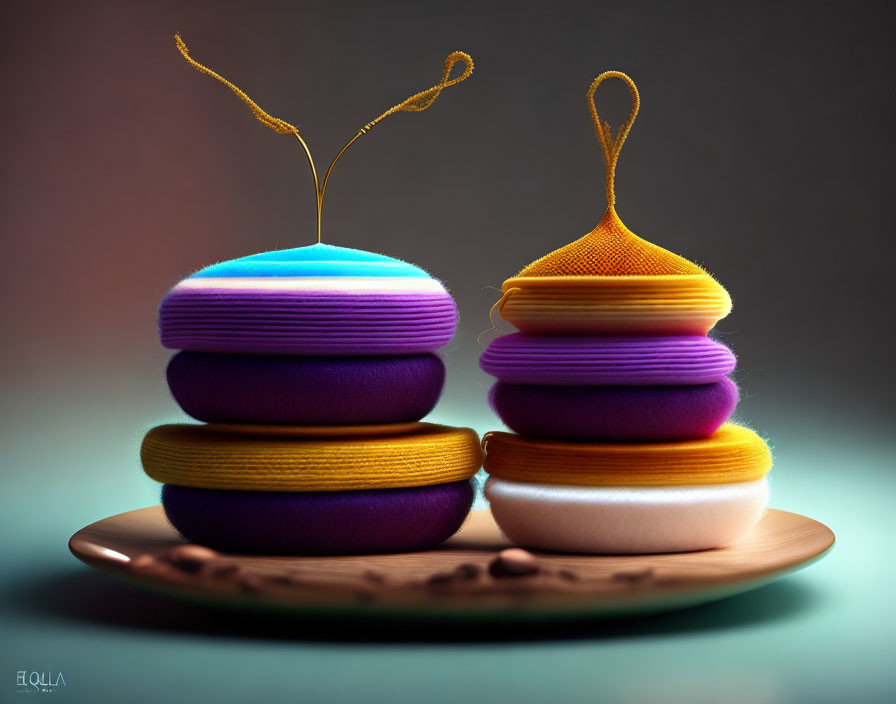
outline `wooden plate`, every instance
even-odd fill
[[[740,544],[729,548],[689,553],[629,556],[593,556],[535,552],[541,572],[530,576],[492,577],[487,569],[499,550],[509,547],[487,511],[475,511],[458,534],[435,550],[417,553],[336,557],[287,557],[222,555],[201,567],[175,564],[167,553],[184,542],[166,520],[161,505],[112,516],[81,529],[68,541],[71,553],[89,565],[127,579],[138,585],[180,597],[236,607],[257,607],[314,616],[350,615],[519,620],[555,618],[610,617],[687,607],[754,589],[818,560],[833,545],[834,535],[825,525],[796,514],[772,509]]]

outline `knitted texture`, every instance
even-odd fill
[[[511,430],[525,436],[573,440],[628,440],[651,441],[681,440],[708,437],[724,423],[734,410],[738,397],[737,386],[727,378],[715,383],[690,386],[593,387],[558,387],[496,383],[491,390],[490,401],[496,413]]]
[[[494,307],[522,333],[494,341],[479,361],[482,368],[500,379],[489,396],[495,411],[516,434],[493,432],[484,437],[487,500],[500,529],[516,544],[547,550],[595,553],[646,553],[706,549],[727,545],[743,536],[760,518],[768,497],[765,476],[772,464],[770,449],[752,430],[725,422],[737,402],[737,388],[727,377],[736,363],[729,349],[704,337],[731,309],[731,298],[722,286],[698,265],[633,234],[616,214],[615,174],[620,152],[641,105],[636,84],[623,73],[612,71],[599,75],[588,88],[587,103],[606,166],[606,212],[591,233],[534,261],[502,284],[502,296]],[[627,83],[633,108],[615,136],[598,114],[594,98],[598,85],[611,77]]]
[[[768,498],[768,484],[765,478],[749,482],[698,486],[652,487],[581,487],[512,482],[490,477],[484,490],[495,519],[504,534],[517,545],[546,550],[585,553],[660,553],[701,550],[727,546],[740,540],[762,517]]]
[[[468,514],[474,497],[472,482],[468,480],[423,487],[331,492],[257,492],[213,490],[165,485],[162,489],[162,503],[169,521],[187,540],[227,552],[291,554],[356,554],[417,551],[433,548],[456,532]]]
[[[302,437],[273,437],[221,433],[202,425],[163,425],[151,429],[144,438],[141,449],[141,461],[148,476],[159,482],[200,488],[263,491],[333,491],[420,486],[464,480],[474,476],[482,463],[478,437],[472,429],[421,423],[416,431],[395,435],[314,439]]]
[[[640,96],[632,79],[617,70],[598,75],[589,88],[586,102],[605,161],[607,208],[598,225],[587,235],[532,262],[502,286],[503,297],[498,304],[502,316],[523,332],[538,334],[645,334],[660,335],[691,334],[702,335],[730,311],[730,298],[725,290],[699,266],[634,234],[623,224],[615,210],[615,174],[620,152],[640,108]],[[632,98],[631,112],[614,137],[608,124],[600,120],[594,98],[598,85],[610,78],[622,80],[629,88]]]
[[[498,305],[502,317],[525,333],[544,335],[704,335],[731,310],[731,299],[727,292],[708,275],[663,275],[659,276],[618,276],[518,277],[506,280],[502,287],[504,295]]]
[[[443,347],[453,336],[457,321],[456,305],[448,293],[370,293],[351,290],[270,290],[266,289],[175,287],[162,301],[158,318],[162,344],[167,348],[216,353],[313,355],[392,355],[429,353]]]
[[[172,357],[167,368],[167,379],[171,393],[184,411],[198,420],[209,422],[292,424],[373,424],[417,421],[431,411],[439,398],[445,379],[445,364],[435,355],[363,357],[308,357],[261,355],[238,355],[180,352]]]
[[[588,88],[586,102],[605,161],[607,209],[598,226],[586,236],[535,261],[521,270],[519,277],[564,276],[705,275],[703,269],[683,258],[637,237],[620,220],[615,211],[615,172],[621,150],[639,110],[640,98],[636,85],[625,73],[610,71],[599,75]],[[609,124],[600,121],[594,97],[600,84],[610,78],[621,80],[628,86],[632,99],[632,109],[614,139]]]
[[[519,272],[518,277],[564,276],[699,275],[706,273],[702,268],[682,257],[638,237],[623,224],[613,208],[608,208],[600,223],[587,235],[534,261]]]
[[[480,368],[502,381],[519,384],[562,386],[580,386],[693,385],[719,381],[735,370],[736,362],[734,354],[722,344],[703,336],[633,337],[583,337],[575,336],[555,337],[535,336],[516,333],[493,339],[480,358]]]
[[[484,468],[490,475],[513,481],[588,486],[680,486],[753,481],[762,477],[770,470],[772,462],[770,450],[762,439],[751,430],[728,422],[708,438],[674,442],[644,443],[581,443],[534,439],[503,432],[488,433],[484,438],[485,456]]]

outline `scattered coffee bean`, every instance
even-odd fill
[[[207,564],[219,558],[219,554],[213,550],[199,545],[189,544],[176,546],[169,551],[167,557],[174,566],[183,571],[193,573],[198,572]]]
[[[230,579],[236,577],[241,571],[240,565],[234,564],[213,564],[208,566],[206,571],[212,578],[219,579]]]
[[[384,575],[380,573],[373,571],[369,570],[363,573],[363,578],[367,581],[372,583],[379,584],[385,583],[386,579]]]
[[[445,586],[451,584],[454,580],[456,576],[452,573],[437,573],[430,576],[427,580],[427,584],[431,586]]]
[[[646,568],[643,570],[624,572],[617,572],[611,575],[611,581],[616,582],[620,582],[633,585],[641,583],[648,580],[653,576],[654,572],[653,568]]]
[[[128,565],[131,571],[142,576],[164,579],[169,579],[178,575],[173,567],[162,558],[149,554],[140,554],[130,561]]]
[[[254,594],[264,591],[264,583],[259,577],[252,574],[246,573],[241,575],[239,581],[240,589],[244,592]]]
[[[490,575],[495,578],[512,577],[519,577],[533,575],[539,572],[537,560],[533,554],[519,548],[512,548],[501,551],[490,563],[488,569]]]
[[[479,565],[469,563],[459,565],[455,570],[454,573],[457,578],[468,581],[474,580],[478,578],[482,571]]]
[[[130,560],[129,567],[133,572],[144,572],[153,571],[162,566],[157,559],[151,554],[143,553]]]
[[[570,570],[566,569],[560,569],[557,573],[558,577],[565,580],[570,581],[577,581],[579,578],[578,574]]]
[[[289,573],[273,573],[272,574],[264,575],[263,579],[272,584],[285,585],[289,585],[293,583],[293,579]]]

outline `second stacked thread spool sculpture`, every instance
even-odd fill
[[[737,541],[759,520],[767,504],[770,449],[752,430],[726,421],[735,408],[739,392],[728,376],[736,364],[732,352],[706,334],[732,308],[727,291],[698,265],[638,237],[626,228],[615,212],[615,168],[621,148],[639,109],[640,99],[636,86],[626,74],[608,71],[594,80],[586,97],[607,167],[607,211],[598,226],[586,236],[534,262],[503,284],[499,312],[521,332],[494,339],[480,359],[481,368],[499,379],[490,392],[492,407],[514,433],[492,432],[485,437],[486,496],[498,525],[513,542],[530,547],[573,552],[606,553],[674,552],[718,547]],[[608,124],[600,121],[593,98],[597,87],[609,77],[624,80],[632,93],[633,108],[614,140]]]

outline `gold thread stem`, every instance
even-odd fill
[[[318,177],[315,165],[309,147],[302,137],[297,132],[293,132],[294,136],[298,139],[306,155],[311,171],[315,189],[317,213],[317,242],[321,243],[321,200],[318,182]]]
[[[432,105],[444,89],[466,80],[473,73],[474,67],[472,58],[466,53],[457,51],[448,56],[444,64],[442,76],[440,82],[434,86],[410,97],[386,111],[363,127],[349,140],[332,161],[328,168],[318,193],[319,225],[322,218],[323,203],[329,179],[335,165],[341,157],[358,138],[365,134],[383,119],[397,112],[421,112]],[[464,71],[454,79],[450,79],[450,75],[453,68],[456,63],[463,63]]]
[[[366,132],[366,129],[362,129],[343,147],[332,161],[328,168],[321,186],[318,192],[318,242],[320,242],[320,225],[322,217],[322,211],[324,198],[329,178],[335,165],[340,158],[356,140]]]
[[[614,71],[606,71],[592,81],[586,95],[586,101],[594,126],[595,132],[602,150],[606,166],[606,194],[608,210],[615,211],[615,173],[621,148],[636,117],[640,106],[640,100],[638,90],[632,79],[622,72]],[[608,122],[602,122],[597,112],[594,96],[599,85],[608,78],[619,78],[627,84],[632,98],[632,107],[629,115],[621,126],[614,141]]]
[[[237,86],[216,72],[192,58],[188,48],[179,35],[175,34],[174,38],[176,47],[186,61],[199,72],[211,77],[226,86],[241,100],[248,106],[258,121],[279,134],[292,134],[297,138],[304,150],[311,168],[314,183],[317,212],[317,226],[318,244],[321,239],[321,200],[316,169],[309,147],[301,136],[297,127],[266,112],[258,105],[243,91]]]

